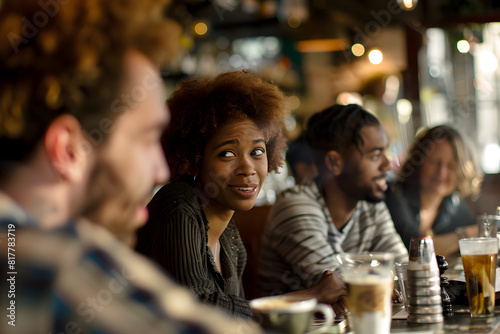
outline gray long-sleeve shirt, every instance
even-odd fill
[[[263,295],[274,295],[309,288],[316,284],[325,270],[334,270],[339,265],[334,254],[349,252],[357,253],[370,252],[391,252],[396,254],[396,261],[403,262],[408,262],[408,253],[400,237],[396,231],[388,210],[384,202],[374,204],[363,201],[359,201],[351,218],[342,231],[338,231],[334,224],[323,195],[315,183],[311,182],[307,185],[299,185],[285,191],[279,196],[269,215],[263,236],[259,272],[259,284]]]

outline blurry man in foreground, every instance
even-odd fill
[[[1,314],[0,333],[164,333],[193,332],[229,333],[253,331],[253,324],[228,319],[213,309],[196,304],[189,292],[169,280],[152,264],[128,248],[121,240],[128,241],[135,230],[147,221],[148,213],[145,208],[154,186],[165,182],[170,174],[158,139],[169,120],[161,79],[154,65],[166,57],[172,27],[162,19],[163,7],[159,1],[110,0],[106,1],[74,0],[69,1],[3,0],[0,9],[0,194]],[[91,218],[101,225],[77,218],[81,216]]]

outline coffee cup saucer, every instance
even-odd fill
[[[325,323],[325,319],[323,318],[315,318],[313,323],[310,325],[308,331],[304,334],[315,333],[313,334],[328,333],[340,333],[342,329],[346,327],[347,325],[347,320],[344,318],[336,318],[333,325],[329,327],[322,327]]]

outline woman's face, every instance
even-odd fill
[[[266,151],[266,141],[263,133],[252,120],[239,120],[231,122],[220,128],[207,144],[204,150],[200,170],[197,177],[197,187],[208,198],[210,209],[221,213],[231,211],[247,211],[253,207],[268,171],[268,163]]]
[[[456,156],[452,145],[449,141],[443,140],[438,140],[434,145],[429,147],[428,152],[423,161],[420,171],[420,181],[421,191],[433,193],[444,197],[449,195],[457,189],[458,175],[458,165]]]

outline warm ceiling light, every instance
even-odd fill
[[[207,33],[208,29],[207,25],[203,22],[197,22],[194,28],[195,33],[201,36]]]
[[[328,52],[339,51],[344,50],[348,48],[349,44],[347,40],[343,38],[336,39],[322,39],[308,40],[300,41],[296,43],[296,49],[300,52],[306,53],[311,52]]]
[[[461,40],[457,42],[457,48],[460,53],[465,53],[469,52],[470,48],[470,45],[468,41],[464,40]]]
[[[402,9],[408,11],[414,10],[417,5],[418,1],[419,0],[397,0],[397,2]]]
[[[294,16],[290,16],[288,20],[288,25],[292,28],[296,28],[300,26],[301,22],[301,21],[298,17]]]
[[[365,48],[362,44],[358,43],[357,43],[353,45],[352,44],[351,51],[355,56],[359,57],[363,56],[365,52]]]
[[[371,51],[370,52],[368,56],[371,63],[376,65],[381,63],[383,59],[383,55],[381,51],[376,49]]]

